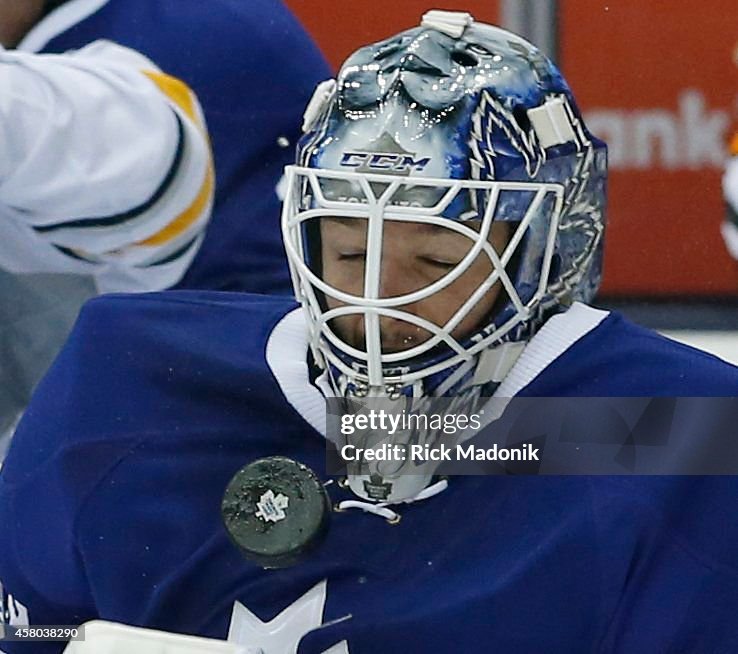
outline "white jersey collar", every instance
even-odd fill
[[[570,347],[595,328],[608,316],[609,312],[593,308],[576,301],[566,312],[551,317],[530,341],[508,374],[495,392],[494,397],[508,398],[513,397],[529,384]]]
[[[67,2],[48,14],[31,29],[17,47],[17,50],[28,52],[39,52],[53,39],[90,16],[107,4],[111,0],[68,0]]]
[[[326,409],[324,392],[328,392],[327,388],[322,388],[323,392],[310,382],[307,359],[308,347],[308,327],[303,310],[298,308],[284,316],[272,331],[267,343],[266,352],[267,362],[287,401],[312,427],[325,436],[326,430]],[[532,381],[556,359],[581,338],[594,329],[608,316],[609,312],[592,308],[580,303],[574,303],[568,311],[550,318],[525,348],[495,393],[495,397],[507,398],[513,397]]]
[[[326,432],[326,410],[325,395],[310,382],[308,362],[308,325],[302,308],[297,308],[286,315],[277,323],[269,337],[266,348],[266,360],[287,401],[312,427],[325,436]]]

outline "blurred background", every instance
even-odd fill
[[[502,25],[530,39],[558,63],[574,92],[590,130],[609,144],[609,204],[604,281],[597,305],[622,311],[635,321],[712,352],[738,364],[738,263],[729,256],[719,230],[726,212],[720,183],[731,137],[738,131],[738,69],[733,62],[738,36],[735,0],[616,0],[438,0],[374,0],[370,3],[351,0],[286,0],[311,33],[335,69],[356,47],[417,25],[423,13],[431,8],[468,11],[478,20]]]

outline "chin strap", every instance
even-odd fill
[[[400,514],[388,507],[393,505],[402,504],[409,504],[427,499],[440,493],[448,487],[448,483],[446,479],[441,479],[412,496],[404,499],[391,502],[374,503],[357,500],[345,500],[340,502],[336,505],[334,510],[339,512],[354,509],[359,509],[365,512],[373,514],[383,518],[391,524],[398,524],[401,518]]]

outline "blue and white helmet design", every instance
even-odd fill
[[[432,11],[424,16],[421,26],[357,51],[342,66],[337,80],[321,83],[307,111],[296,164],[287,169],[288,190],[283,209],[283,234],[297,296],[307,311],[314,359],[329,373],[337,393],[434,395],[453,394],[497,382],[512,345],[527,342],[549,315],[578,300],[589,301],[599,285],[605,214],[606,146],[587,131],[569,88],[554,64],[526,40],[502,29],[477,22],[465,13]],[[424,288],[397,297],[381,297],[379,290],[383,226],[389,221],[420,222],[446,227],[471,239],[469,252],[452,270]],[[321,276],[319,231],[309,226],[324,217],[367,219],[367,234],[363,294],[349,294],[327,283]],[[487,256],[493,272],[445,324],[435,324],[402,309],[438,292],[459,278],[478,256]],[[384,351],[379,319],[386,316],[415,325],[431,336],[403,351]],[[474,334],[458,340],[451,333],[495,282],[504,289],[504,299]],[[345,342],[330,321],[347,314],[361,314],[365,322],[364,348]],[[513,229],[505,250],[497,253],[487,238],[495,221],[508,221]]]

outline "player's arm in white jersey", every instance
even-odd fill
[[[722,225],[722,233],[728,250],[734,259],[738,260],[738,133],[736,133],[731,144],[730,153],[731,157],[728,161],[724,173],[722,182],[724,199],[726,204],[726,218]]]
[[[79,273],[93,276],[99,292],[151,290],[169,287],[181,278],[199,247],[211,212],[214,182],[212,158],[203,117],[196,98],[185,84],[159,70],[150,60],[136,52],[107,41],[98,41],[80,50],[60,55],[43,55],[0,50],[0,267],[15,273]]]

